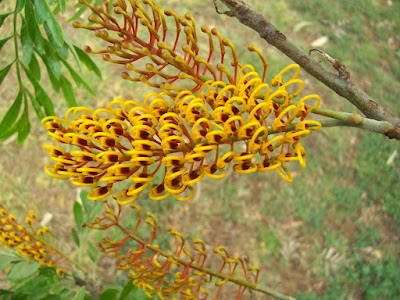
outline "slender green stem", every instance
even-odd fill
[[[171,258],[181,264],[208,274],[219,278],[223,280],[226,279],[237,284],[269,295],[279,300],[296,300],[293,297],[287,296],[268,288],[264,288],[258,287],[256,283],[251,283],[245,280],[232,276],[219,272],[213,270],[193,263],[182,259],[174,255],[160,249],[159,248],[147,243],[133,234],[128,230],[123,227],[122,225],[117,222],[116,226],[125,233],[131,238],[140,244],[166,258]]]

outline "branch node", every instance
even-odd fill
[[[309,50],[309,54],[311,57],[311,53],[315,51],[322,55],[324,59],[331,63],[333,67],[337,72],[338,70],[339,77],[340,79],[347,80],[350,78],[350,74],[345,65],[344,65],[338,60],[332,57],[328,54],[327,53],[315,48]]]

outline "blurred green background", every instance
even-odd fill
[[[190,239],[201,238],[211,247],[226,246],[234,255],[248,255],[251,263],[261,266],[260,284],[301,300],[332,299],[397,299],[400,294],[400,236],[400,170],[399,143],[377,134],[351,128],[328,128],[315,133],[304,144],[307,154],[307,169],[292,167],[294,180],[292,184],[285,183],[276,173],[241,175],[233,173],[218,182],[207,178],[198,183],[196,197],[187,203],[179,203],[171,197],[157,203],[143,197],[139,201],[157,216],[162,226],[172,226]],[[246,0],[248,4],[267,17],[279,30],[306,50],[316,47],[328,53],[346,65],[351,74],[351,79],[395,115],[400,116],[400,91],[400,2],[396,0],[357,0],[351,1],[307,0],[266,1]],[[76,255],[68,224],[73,227],[72,205],[80,191],[69,183],[49,178],[42,170],[49,161],[41,146],[52,141],[31,113],[31,134],[20,148],[13,137],[0,145],[0,183],[1,189],[0,202],[22,219],[29,209],[37,210],[39,216],[49,212],[54,216],[49,224],[65,251]],[[231,39],[242,62],[259,64],[257,57],[247,51],[247,44],[254,43],[264,53],[269,63],[268,74],[269,79],[292,61],[259,38],[258,34],[243,26],[237,20],[216,14],[212,0],[196,1],[158,0],[163,9],[174,9],[179,16],[190,10],[198,24],[218,28],[222,35]],[[103,82],[90,72],[82,74],[96,91],[97,97],[82,89],[75,89],[78,104],[95,108],[105,106],[112,98],[140,99],[150,91],[147,86],[124,81],[119,74],[124,70],[95,57],[103,76]],[[306,86],[302,94],[317,93],[322,97],[321,107],[357,113],[352,106],[306,73],[301,71],[300,76]],[[65,21],[75,12],[72,5],[59,20],[66,35],[79,46],[96,45],[93,33],[77,30]],[[104,284],[112,286],[125,279],[123,274],[115,269],[112,258],[103,258],[97,267],[96,279],[105,274]],[[16,95],[15,76],[12,69],[0,87],[2,98],[1,117]],[[62,116],[67,109],[63,97],[49,90],[57,115]],[[4,67],[14,51],[11,46],[2,50],[0,65]],[[5,37],[12,26],[6,20],[0,32],[0,38]],[[172,246],[171,240],[160,236],[159,244]],[[1,2],[0,11],[6,11],[11,4]],[[225,290],[227,300],[232,295]]]

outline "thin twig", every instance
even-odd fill
[[[374,119],[380,121],[386,121],[394,125],[391,130],[383,132],[387,137],[400,140],[400,119],[394,116],[383,107],[375,102],[372,97],[367,94],[358,86],[345,77],[334,74],[307,53],[277,29],[272,23],[259,13],[254,10],[242,0],[219,0],[227,6],[230,10],[223,12],[217,10],[218,13],[237,18],[243,24],[251,28],[260,34],[261,37],[301,66],[305,70],[314,77],[341,96],[349,101],[370,119]]]

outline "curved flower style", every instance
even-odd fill
[[[246,65],[241,68],[235,85],[211,80],[202,85],[196,95],[186,89],[173,98],[165,93],[151,93],[145,97],[143,104],[133,100],[114,99],[108,107],[95,110],[83,107],[71,108],[66,114],[65,119],[50,117],[43,119],[42,123],[54,140],[62,144],[70,144],[78,149],[70,151],[56,146],[44,146],[56,163],[46,167],[46,172],[55,178],[67,180],[78,186],[95,187],[89,195],[90,200],[103,199],[113,193],[115,183],[125,181],[131,182],[131,186],[122,190],[116,198],[119,204],[127,204],[135,200],[146,188],[150,187],[149,197],[154,200],[161,200],[171,194],[178,200],[185,201],[192,198],[194,191],[193,185],[202,179],[204,175],[213,178],[222,178],[226,176],[226,167],[233,161],[233,170],[242,174],[275,170],[285,181],[292,182],[292,177],[285,164],[291,161],[298,161],[302,167],[306,167],[305,150],[300,144],[300,140],[322,126],[318,122],[306,119],[307,115],[319,106],[320,98],[316,95],[307,95],[295,103],[290,100],[299,95],[303,87],[303,82],[296,78],[300,69],[298,65],[290,65],[275,76],[271,83],[272,86],[280,85],[274,92],[270,92],[270,86],[263,82],[253,67]],[[281,77],[292,68],[297,72],[285,84]],[[156,174],[160,174],[162,179],[157,181]]]
[[[0,204],[0,245],[4,245],[8,248],[16,248],[17,253],[30,259],[35,260],[42,264],[53,267],[59,263],[60,258],[57,252],[42,238],[45,234],[49,234],[53,240],[53,235],[47,227],[38,228],[37,216],[34,212],[30,211],[29,216],[25,218],[25,224],[29,226],[29,229],[19,224],[14,216],[6,211],[3,205]],[[65,271],[61,268],[57,268],[56,271],[60,277],[64,277]]]
[[[225,247],[221,246],[214,248],[213,252],[219,257],[219,271],[207,268],[212,254],[201,239],[193,239],[193,246],[189,248],[184,237],[180,233],[173,229],[168,230],[171,236],[175,241],[175,251],[167,251],[154,244],[154,238],[159,230],[156,218],[152,213],[147,212],[145,222],[150,229],[148,237],[138,237],[137,229],[142,225],[143,221],[139,207],[132,203],[131,208],[136,209],[137,221],[135,228],[131,230],[124,227],[120,222],[120,216],[123,211],[120,205],[115,209],[106,201],[107,209],[103,217],[97,218],[92,222],[84,225],[93,229],[104,230],[113,226],[119,228],[126,235],[120,240],[115,241],[108,237],[101,240],[99,246],[101,252],[113,255],[117,258],[117,265],[119,270],[129,270],[133,273],[129,276],[134,279],[133,283],[140,288],[150,297],[157,295],[162,299],[169,299],[174,295],[180,295],[180,299],[206,299],[209,292],[205,289],[206,284],[211,282],[213,277],[218,279],[215,283],[217,290],[214,299],[219,299],[222,287],[230,281],[240,286],[235,299],[241,299],[247,288],[254,289],[258,286],[259,268],[255,266],[247,266],[243,258],[231,255]],[[127,240],[132,240],[137,246],[127,252],[123,246]]]

